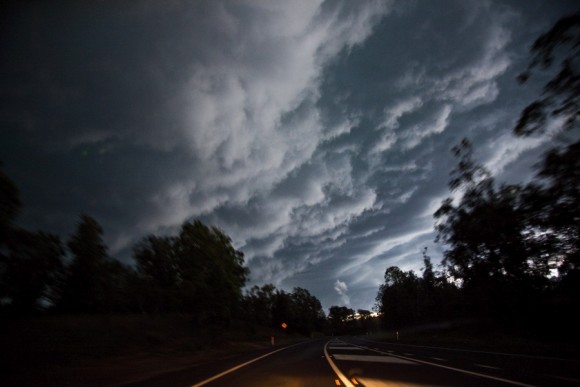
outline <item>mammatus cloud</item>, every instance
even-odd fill
[[[399,119],[406,114],[412,113],[418,109],[423,105],[423,101],[418,97],[414,97],[409,99],[404,100],[397,103],[393,106],[385,109],[385,121],[383,125],[386,129],[394,129],[399,127]]]
[[[2,77],[0,118],[5,124],[0,149],[23,190],[25,208],[22,219],[34,228],[44,228],[67,235],[81,212],[93,214],[103,225],[111,253],[129,262],[131,245],[145,234],[173,234],[182,222],[195,217],[224,229],[247,258],[253,284],[273,283],[288,290],[297,285],[311,289],[325,304],[348,301],[358,308],[370,308],[386,266],[417,270],[421,263],[421,248],[428,245],[433,252],[433,212],[449,193],[446,184],[454,161],[449,151],[464,136],[476,143],[476,158],[498,176],[531,176],[522,160],[546,148],[555,135],[517,140],[508,133],[518,113],[530,100],[514,83],[535,34],[559,15],[558,6],[499,1],[429,2],[363,1],[212,1],[157,3],[148,2],[97,2],[89,7],[67,3],[54,11],[50,5],[6,25],[11,34],[1,34],[0,43],[9,60],[0,62],[0,69],[11,76]],[[43,63],[42,72],[33,63]]]
[[[389,221],[384,221],[382,229],[375,229],[354,240],[349,240],[350,245],[358,245],[355,256],[343,262],[335,274],[354,283],[359,279],[380,283],[382,277],[365,269],[365,265],[375,267],[380,262],[389,262],[382,267],[392,264],[407,269],[418,270],[420,259],[420,244],[431,245],[434,235],[432,214],[445,196],[445,186],[451,165],[438,164],[439,168],[446,166],[445,170],[434,170],[431,161],[421,161],[425,152],[435,152],[448,157],[450,149],[461,137],[469,134],[460,132],[464,123],[464,116],[480,107],[493,104],[500,94],[499,80],[508,70],[512,60],[506,49],[511,36],[509,23],[512,15],[500,15],[480,9],[482,19],[472,18],[466,21],[462,28],[472,31],[469,35],[476,37],[477,45],[463,49],[464,58],[439,62],[439,66],[412,65],[393,84],[409,96],[388,101],[383,109],[384,115],[375,127],[376,140],[366,153],[372,181],[379,176],[388,179],[396,174],[397,179],[378,192],[376,205]],[[399,212],[407,215],[401,219],[407,225],[403,230],[397,221]],[[425,186],[434,186],[437,179],[440,183],[438,190],[426,191]],[[409,57],[408,63],[421,63]],[[384,160],[399,160],[396,164]],[[502,159],[502,164],[510,161]],[[505,125],[506,120],[498,125]]]
[[[421,143],[424,138],[434,134],[440,134],[447,128],[452,110],[451,105],[444,105],[431,119],[429,123],[424,123],[416,125],[408,129],[402,136],[403,140],[402,147],[407,150],[415,147]]]
[[[509,55],[505,50],[506,45],[510,42],[509,26],[502,24],[508,22],[501,19],[490,26],[486,34],[481,53],[473,62],[463,68],[453,70],[441,78],[434,81],[432,91],[438,99],[455,103],[459,107],[470,109],[480,105],[493,102],[498,94],[497,78],[507,70],[511,63]]]
[[[268,213],[273,203],[258,203],[262,197],[310,160],[320,142],[349,131],[353,124],[348,119],[330,128],[323,124],[317,102],[319,81],[326,64],[344,49],[348,50],[366,40],[374,26],[389,10],[390,2],[366,2],[353,6],[347,3],[330,4],[307,1],[293,4],[244,3],[245,13],[236,13],[226,5],[211,7],[209,18],[217,22],[211,26],[220,27],[225,23],[229,26],[219,32],[225,42],[218,53],[211,51],[191,67],[189,80],[182,89],[180,103],[183,108],[183,122],[175,134],[176,140],[189,146],[197,162],[191,165],[191,181],[178,181],[157,194],[159,201],[172,204],[161,214],[149,220],[148,229],[174,225],[191,216],[208,214],[222,206],[248,205],[252,201]],[[324,201],[323,186],[318,183],[320,176],[314,176],[305,196],[274,199],[277,215],[262,229],[272,232],[290,221],[289,215],[299,206],[311,206]]]
[[[348,287],[346,283],[337,279],[334,285],[334,289],[339,296],[343,304],[347,306],[350,306],[350,299],[347,293],[348,293]]]
[[[540,136],[514,139],[513,135],[509,132],[501,135],[489,142],[486,149],[488,154],[487,158],[484,162],[486,167],[493,175],[497,175],[503,172],[505,168],[518,159],[524,152],[533,150],[549,143],[561,132],[563,121],[558,119],[551,122],[545,132]]]

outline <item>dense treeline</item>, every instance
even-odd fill
[[[227,324],[240,310],[242,298],[242,288],[246,281],[247,270],[243,265],[243,253],[233,248],[230,237],[215,227],[208,227],[199,221],[184,223],[178,235],[174,237],[164,237],[148,236],[136,245],[133,252],[138,278],[142,279],[139,293],[136,301],[141,309],[148,312],[194,312],[201,324]]]
[[[422,278],[411,271],[405,272],[396,267],[389,267],[385,274],[385,283],[380,287],[376,300],[387,327],[398,329],[404,327],[448,320],[466,320],[490,323],[499,328],[539,334],[577,337],[577,327],[580,323],[580,147],[577,122],[580,115],[580,75],[577,67],[580,48],[580,14],[561,19],[550,31],[538,38],[531,48],[532,60],[527,70],[517,78],[524,84],[538,66],[545,71],[554,63],[556,53],[563,56],[559,71],[545,86],[541,97],[523,110],[513,132],[518,136],[529,136],[544,130],[553,117],[561,119],[564,137],[573,138],[568,145],[562,143],[545,154],[538,165],[535,181],[527,184],[497,184],[486,169],[473,160],[471,143],[466,139],[452,149],[459,162],[451,174],[449,185],[452,196],[443,201],[439,209],[435,212],[437,239],[445,248],[441,272],[434,272],[429,257],[424,253],[425,265]]]
[[[376,314],[368,310],[362,309],[354,310],[345,306],[331,306],[329,309],[328,319],[326,333],[329,335],[367,335],[377,333],[380,329],[380,322]]]
[[[243,254],[232,247],[230,238],[217,228],[209,227],[198,221],[184,223],[177,236],[166,237],[148,236],[138,243],[133,250],[134,266],[127,266],[110,257],[103,239],[103,230],[96,220],[86,215],[81,216],[76,230],[65,245],[58,236],[43,232],[31,232],[15,226],[13,222],[20,205],[16,188],[7,176],[2,173],[2,225],[0,287],[1,310],[3,314],[24,315],[47,311],[55,313],[112,313],[135,312],[147,313],[188,312],[195,313],[199,322],[214,320],[219,323],[230,321],[233,312],[241,310],[242,289],[246,281],[247,270],[243,265]]]
[[[460,160],[449,185],[453,192],[460,191],[461,199],[447,198],[434,215],[437,220],[437,240],[443,243],[445,248],[441,272],[434,272],[429,258],[425,252],[423,274],[421,278],[412,271],[405,272],[395,266],[387,269],[376,299],[378,307],[388,328],[395,329],[416,325],[453,320],[489,322],[502,329],[539,334],[556,334],[567,336],[573,333],[580,322],[580,244],[578,239],[580,232],[580,143],[576,142],[562,150],[553,150],[544,157],[535,183],[497,186],[486,170],[471,160],[471,144],[464,140],[454,151]]]
[[[325,325],[326,318],[320,302],[316,297],[310,294],[308,290],[298,287],[294,288],[292,293],[288,293],[282,290],[277,290],[272,284],[268,284],[261,287],[255,286],[248,291],[243,301],[245,321],[248,321],[253,326],[261,326],[270,327],[279,330],[283,323],[287,326],[286,331],[292,333],[297,333],[308,335],[314,332],[322,332]]]
[[[296,287],[291,293],[276,289],[273,285],[255,286],[243,294],[249,270],[244,265],[244,254],[233,247],[230,237],[217,227],[210,227],[197,220],[184,223],[175,236],[146,236],[133,247],[134,266],[128,266],[109,256],[100,224],[90,216],[82,215],[76,230],[65,245],[58,236],[43,232],[31,232],[15,226],[14,221],[21,205],[16,185],[0,170],[0,236],[0,314],[4,316],[30,316],[42,313],[63,314],[90,314],[133,313],[152,314],[185,313],[192,315],[195,325],[217,329],[228,328],[233,321],[241,323],[247,330],[254,331],[260,326],[282,330],[281,324],[285,322],[288,331],[307,335],[324,330],[325,316],[319,300],[305,289]]]
[[[380,286],[376,301],[377,308],[382,318],[384,327],[390,330],[397,330],[402,328],[420,325],[426,325],[451,319],[462,318],[464,308],[460,308],[459,288],[443,274],[433,271],[433,267],[429,257],[424,249],[424,267],[422,276],[419,276],[412,271],[404,271],[395,266],[387,268],[384,276],[385,282]]]

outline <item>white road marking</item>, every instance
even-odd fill
[[[328,352],[327,348],[328,344],[332,341],[330,341],[325,344],[324,349],[324,353],[329,364],[335,373],[339,378],[345,385],[347,387],[354,387],[354,386],[350,381],[340,370],[332,360]]]
[[[365,350],[362,348],[350,346],[343,346],[341,347],[328,347],[329,350],[351,350],[360,351]]]
[[[488,351],[472,350],[455,348],[441,347],[418,345],[407,344],[391,343],[383,343],[372,340],[364,339],[362,338],[358,340],[365,341],[371,343],[375,343],[388,344],[392,345],[401,346],[421,348],[425,348],[449,351],[462,352],[478,353],[505,356],[509,356],[526,358],[530,358],[551,360],[566,361],[570,361],[569,359],[553,357],[532,355],[519,354],[500,352]]]
[[[286,349],[302,344],[301,342],[296,344],[281,348],[258,357],[246,362],[233,367],[225,371],[220,373],[200,382],[193,385],[192,387],[200,387],[228,374],[248,365],[257,361],[261,359],[269,356]]]
[[[578,379],[566,377],[555,375],[545,375],[554,378],[555,378],[569,382],[576,383],[580,383],[580,379]]]
[[[359,375],[358,380],[366,386],[379,387],[424,387],[424,384],[413,384],[406,382],[398,382],[389,380],[387,381],[374,378],[360,377]]]
[[[431,357],[431,359],[439,361],[447,361],[446,359],[435,357]]]
[[[408,356],[416,356],[413,354],[407,353],[403,353],[403,355]]]
[[[477,376],[488,379],[495,380],[514,385],[525,387],[535,387],[531,385],[511,380],[493,376],[476,372],[466,370],[452,367],[430,362],[422,360],[406,358],[406,357],[399,355],[390,355],[396,357],[414,362],[416,362],[446,369],[455,371],[466,374]],[[373,351],[383,353],[369,348],[360,346],[361,348],[365,348]],[[358,346],[358,345],[350,343],[353,345]]]
[[[336,354],[332,356],[334,356],[335,360],[357,361],[368,362],[388,363],[399,364],[414,365],[418,365],[417,363],[395,357],[389,356],[358,355],[340,354]]]
[[[501,368],[487,365],[474,363],[474,365],[478,367],[490,369],[497,370],[501,370]]]

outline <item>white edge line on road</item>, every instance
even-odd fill
[[[478,367],[490,369],[497,370],[501,370],[501,368],[499,367],[491,366],[483,364],[475,363],[473,365]]]
[[[535,387],[531,385],[511,380],[497,377],[489,375],[457,368],[452,367],[434,363],[416,359],[417,358],[409,358],[404,356],[391,354],[388,356],[398,357],[407,360],[421,363],[438,367],[455,371],[484,378],[490,379],[519,386],[526,387]],[[359,347],[363,348],[368,349],[375,352],[384,353],[367,347],[360,346]],[[357,344],[349,343],[352,345],[358,346]]]
[[[192,387],[199,387],[209,383],[228,374],[248,365],[261,359],[269,356],[286,349],[302,344],[303,343],[298,343],[292,345],[277,349],[277,350],[270,352],[258,357],[241,364],[240,364],[220,373],[200,382],[193,385]]]
[[[580,383],[580,379],[578,379],[566,377],[555,375],[550,375],[546,374],[546,376],[550,377],[555,378],[569,382],[576,383]]]
[[[435,349],[448,351],[476,353],[496,355],[517,357],[548,360],[565,361],[569,362],[574,360],[563,358],[545,356],[530,355],[511,353],[499,352],[487,351],[464,349],[433,346],[418,345],[410,344],[392,343],[378,342],[378,341],[361,338],[358,339],[371,343],[390,344],[400,346],[423,348]]]
[[[328,344],[333,340],[330,340],[325,344],[324,349],[324,353],[329,364],[335,373],[338,377],[344,384],[347,387],[354,387],[354,386],[350,381],[340,370],[332,360],[329,355],[327,349]]]

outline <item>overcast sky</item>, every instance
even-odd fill
[[[102,224],[111,255],[129,264],[132,244],[147,234],[174,234],[184,221],[195,218],[222,228],[244,254],[251,272],[249,285],[271,283],[285,290],[303,286],[320,299],[325,308],[335,304],[370,310],[387,266],[418,270],[422,265],[421,249],[426,246],[435,263],[441,259],[442,246],[435,245],[432,213],[449,193],[446,184],[455,162],[449,150],[465,136],[474,141],[477,160],[487,166],[500,181],[520,182],[532,178],[532,166],[554,141],[554,132],[530,139],[514,138],[510,131],[522,108],[539,94],[538,84],[519,86],[514,77],[526,67],[530,43],[562,16],[575,10],[576,1],[214,1],[206,1],[101,1],[20,5],[0,11],[0,155],[4,171],[18,184],[24,206],[17,223],[22,226],[54,232],[66,239],[74,230],[81,212],[91,215]]]

